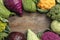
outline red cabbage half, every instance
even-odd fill
[[[10,10],[15,12],[21,16],[22,16],[23,12],[22,14],[22,0],[4,0],[4,3],[6,7]]]

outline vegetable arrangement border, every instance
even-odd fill
[[[0,40],[5,40],[10,32],[9,24],[7,19],[0,17]]]
[[[17,40],[18,39],[19,40],[20,39],[20,40],[39,40],[40,39],[40,40],[60,40],[59,34],[60,35],[60,0],[44,0],[42,1],[42,0],[0,0],[0,15],[1,17],[0,17],[0,29],[1,31],[0,31],[0,40],[5,40],[6,37],[8,37],[8,40]],[[15,15],[18,14],[19,16],[23,16],[23,9],[28,12],[36,12],[37,11],[41,13],[46,13],[48,17],[52,19],[52,22],[50,27],[51,29],[45,32],[42,32],[42,33],[38,33],[38,35],[35,34],[34,32],[32,32],[29,28],[27,33],[27,39],[25,38],[25,35],[23,33],[20,33],[20,32],[12,32],[12,33],[10,33],[10,28],[9,28],[9,24],[7,19],[12,15]],[[6,13],[4,14],[4,13]],[[17,13],[15,14],[15,13]],[[37,37],[37,36],[39,36]],[[3,28],[2,27],[3,27]],[[10,33],[10,34],[9,34]],[[14,38],[13,38],[14,37]],[[16,37],[16,38],[15,37]],[[51,38],[52,37],[52,38]]]

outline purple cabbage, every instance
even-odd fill
[[[19,32],[11,32],[8,36],[7,40],[26,40],[26,37],[23,33]]]
[[[4,3],[6,7],[10,10],[15,12],[21,16],[23,15],[22,6],[22,0],[4,0]]]

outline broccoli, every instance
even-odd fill
[[[58,4],[56,5],[50,9],[50,10],[47,14],[47,16],[54,20],[56,20],[60,21],[60,5]]]

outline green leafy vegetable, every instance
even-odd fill
[[[0,17],[0,21],[4,24],[6,24],[5,29],[3,32],[10,33],[10,30],[8,20],[4,18]]]
[[[4,31],[6,29],[8,25],[8,20],[1,17],[0,18],[0,32]]]
[[[0,0],[0,2],[3,6],[4,5],[3,2],[3,0]]]
[[[45,10],[37,8],[38,11],[42,13],[45,13],[49,11],[47,10],[43,9]]]
[[[5,40],[5,39],[8,35],[10,32],[9,23],[8,25],[8,20],[4,18],[0,17],[0,40]]]
[[[4,18],[7,18],[11,15],[15,15],[9,11],[4,5],[3,0],[0,0],[0,16]]]
[[[10,28],[8,24],[3,32],[4,32],[9,34],[10,32]]]
[[[38,38],[42,38],[41,37],[43,33],[44,32],[39,32],[37,35]]]
[[[39,1],[37,0],[32,0],[36,3]]]
[[[0,21],[4,22],[8,22],[8,20],[4,18],[0,17]]]
[[[0,2],[0,15],[1,17],[8,18],[11,13],[12,12],[8,11]]]
[[[0,33],[0,40],[5,40],[5,37],[9,36],[8,35],[7,33],[1,32]]]

